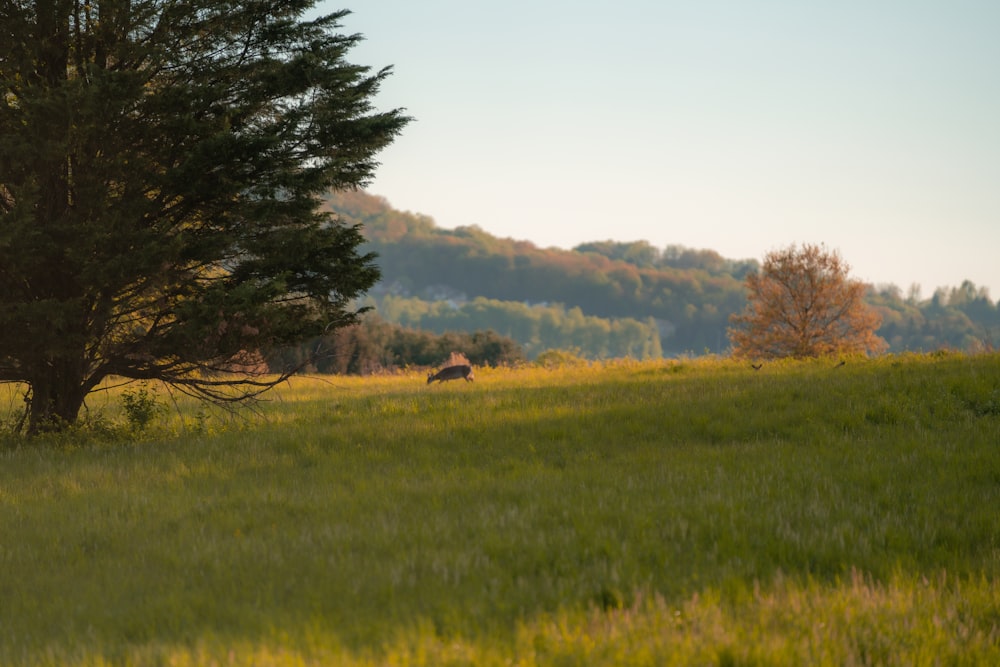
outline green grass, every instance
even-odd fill
[[[774,363],[755,373],[747,364],[716,360],[602,364],[558,369],[476,370],[477,382],[426,386],[422,377],[296,379],[246,419],[207,418],[184,400],[140,436],[125,440],[120,429],[104,428],[105,442],[86,432],[0,449],[0,664],[57,665],[153,664],[362,665],[516,664],[520,665],[667,664],[1000,664],[1000,356],[892,356],[874,361]],[[113,390],[91,401],[106,425],[123,419]]]

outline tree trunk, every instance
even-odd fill
[[[47,431],[59,431],[76,422],[88,390],[85,385],[81,363],[62,359],[56,359],[47,364],[40,375],[29,381],[31,391],[28,406],[28,435],[35,435]]]

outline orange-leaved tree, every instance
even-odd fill
[[[835,354],[877,353],[886,350],[887,343],[875,333],[881,322],[879,314],[862,301],[866,288],[862,282],[848,278],[849,267],[836,251],[829,251],[823,246],[805,244],[800,248],[794,245],[768,253],[759,272],[750,274],[745,279],[749,302],[744,311],[731,317],[732,326],[729,331],[734,356],[759,358],[812,357]]]

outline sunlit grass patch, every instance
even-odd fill
[[[767,585],[753,583],[734,595],[708,588],[676,601],[642,592],[611,606],[590,605],[527,616],[512,631],[463,634],[444,632],[427,616],[399,626],[381,642],[362,648],[347,647],[324,624],[305,620],[290,631],[264,626],[253,640],[208,632],[188,642],[137,644],[102,658],[91,646],[89,651],[52,649],[35,664],[88,665],[121,663],[186,665],[229,664],[290,666],[335,664],[344,666],[473,664],[478,665],[674,665],[711,664],[825,665],[878,664],[890,665],[993,664],[1000,658],[1000,630],[997,625],[999,590],[995,582],[955,580],[942,571],[931,579],[897,574],[882,584],[854,571],[833,584],[779,578]]]

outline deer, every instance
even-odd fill
[[[475,379],[471,365],[454,365],[445,368],[436,373],[429,373],[427,383],[430,384],[436,381],[442,382],[455,379],[464,378],[467,382],[471,382]]]

